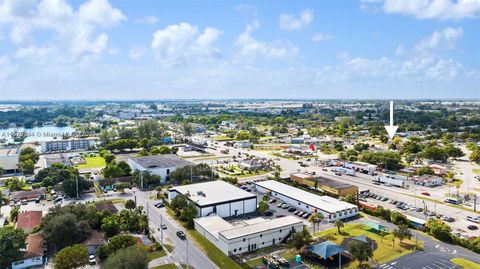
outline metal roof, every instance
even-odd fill
[[[168,191],[175,191],[184,195],[189,194],[189,199],[195,203],[200,206],[204,206],[228,202],[238,200],[252,199],[256,198],[256,195],[243,190],[222,180],[212,181],[192,184],[174,187]]]
[[[357,208],[357,206],[328,196],[321,196],[305,191],[301,189],[290,186],[274,180],[269,180],[256,183],[256,185],[291,198],[309,205],[313,207],[329,213],[334,213],[342,211],[348,209]]]
[[[308,246],[308,251],[313,253],[323,258],[324,259],[326,259],[337,254],[344,252],[346,250],[341,247],[337,245],[330,241],[325,241],[309,247]]]
[[[260,221],[257,223],[240,227],[236,227],[232,229],[224,231],[219,232],[219,236],[220,235],[227,239],[232,239],[244,236],[246,236],[267,231],[274,229],[276,229],[287,226],[296,225],[303,225],[303,221],[291,215],[289,215],[284,217],[272,219],[264,219],[264,221]]]
[[[181,167],[193,165],[194,164],[181,158],[173,154],[167,154],[163,155],[144,156],[140,157],[134,157],[128,158],[146,169],[151,168],[164,168]]]

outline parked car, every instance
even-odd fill
[[[290,212],[291,213],[296,211],[296,208],[292,207],[291,206],[288,210],[288,212]]]
[[[273,211],[269,210],[265,212],[264,215],[267,216],[272,216],[273,215]]]
[[[426,192],[422,192],[421,194],[426,196],[430,196],[430,193]]]
[[[477,217],[467,216],[467,220],[475,223],[480,223],[480,217]]]
[[[479,228],[475,225],[469,225],[466,227],[470,230],[476,230]]]
[[[268,202],[272,203],[276,203],[278,201],[276,199],[272,199]]]
[[[164,207],[164,206],[163,202],[159,202],[154,205],[157,209],[158,208]]]
[[[288,209],[290,206],[290,205],[285,203],[285,204],[282,205],[283,210],[284,209]]]
[[[447,222],[453,222],[456,220],[454,218],[446,216],[442,216],[440,219]]]
[[[186,234],[182,231],[177,231],[176,234],[180,239],[185,240],[186,238]]]
[[[278,207],[280,207],[284,204],[282,202],[278,202],[276,205]]]
[[[96,258],[94,254],[90,254],[88,260],[90,265],[95,265],[96,263]]]

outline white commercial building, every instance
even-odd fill
[[[84,138],[74,138],[76,139],[60,140],[42,141],[40,142],[41,146],[41,152],[57,152],[66,151],[81,150],[85,150],[90,149],[95,147],[95,141],[94,139]]]
[[[188,194],[188,199],[196,205],[199,217],[205,216],[216,215],[220,217],[227,217],[240,215],[257,211],[256,210],[257,204],[257,196],[230,184],[224,181],[219,180],[217,181],[213,181],[180,186],[169,189],[168,198],[170,202],[179,194],[186,195]]]
[[[217,216],[210,216],[194,219],[195,229],[227,255],[236,255],[285,242],[295,233],[303,230],[303,221],[293,216],[289,216],[273,219],[256,218],[243,221],[239,223],[232,224]]]
[[[179,157],[173,154],[167,154],[163,155],[159,155],[138,157],[130,157],[127,162],[132,170],[147,171],[153,174],[161,176],[162,183],[169,181],[169,175],[174,171],[179,168],[187,166],[193,166],[194,164]]]
[[[255,183],[255,188],[262,193],[267,193],[272,197],[281,200],[286,203],[303,211],[314,213],[320,212],[326,220],[330,222],[340,219],[344,219],[352,217],[359,213],[358,206],[327,196],[320,196],[279,182],[274,180],[268,180]]]
[[[14,148],[7,148],[5,149],[0,149],[0,167],[4,172],[7,171],[16,171],[19,167],[18,168],[19,158],[18,149]]]

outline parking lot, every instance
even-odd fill
[[[393,262],[383,264],[376,267],[378,269],[456,269],[461,267],[453,263],[448,260],[443,258],[439,258],[437,255],[423,254],[420,255],[416,255],[419,257],[414,258],[410,255],[405,256]]]
[[[306,225],[311,224],[307,221],[311,214],[309,213],[298,210],[294,207],[282,202],[281,200],[270,198],[268,202],[270,210],[265,214],[265,217],[270,218],[277,218],[289,215],[293,215],[303,220]],[[254,193],[257,197],[257,201],[262,201],[264,195],[256,191],[251,182],[246,182],[240,187],[243,189],[250,192]]]

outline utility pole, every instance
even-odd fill
[[[189,263],[188,248],[188,240],[186,240],[186,265],[187,269],[189,269]]]
[[[164,243],[163,236],[163,214],[160,213],[161,227],[160,226],[161,236],[161,240],[162,244]]]
[[[193,166],[190,166],[190,182],[193,183]]]
[[[144,171],[140,172],[141,182],[141,190],[143,190],[144,189],[143,184],[143,172]]]
[[[146,203],[147,207],[147,219],[149,219],[149,201],[147,197],[147,205]]]
[[[79,193],[78,178],[78,174],[76,177],[76,194],[78,200],[79,198]]]

